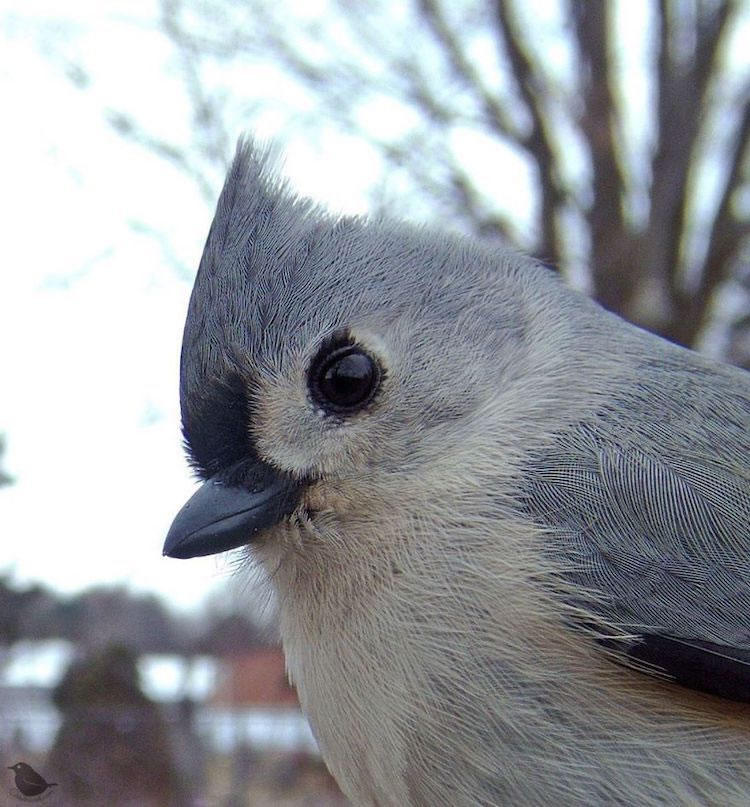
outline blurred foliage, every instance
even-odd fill
[[[245,617],[240,612],[223,615],[216,615],[210,626],[210,629],[204,631],[197,641],[195,646],[197,653],[216,656],[227,656],[242,653],[245,649],[264,645],[263,633]]]
[[[212,609],[199,615],[175,614],[155,594],[135,594],[122,587],[96,587],[71,596],[61,596],[39,584],[20,586],[13,583],[8,574],[0,575],[0,644],[9,645],[21,639],[66,639],[85,649],[99,649],[113,642],[122,642],[138,653],[175,653],[184,655],[203,654],[218,655],[241,651],[271,643],[268,631],[258,627],[244,614]]]
[[[49,758],[49,766],[61,784],[61,791],[76,804],[139,805],[173,805],[177,784],[169,747],[168,731],[159,709],[140,689],[137,667],[137,654],[130,648],[114,643],[90,655],[74,661],[54,691],[53,701],[62,714],[63,720]]]

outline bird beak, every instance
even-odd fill
[[[163,554],[175,558],[188,558],[224,552],[248,543],[262,530],[276,523],[294,511],[301,498],[303,483],[281,474],[262,462],[258,462],[244,476],[242,485],[228,485],[215,478],[207,480],[186,503],[176,516],[169,530],[163,549]]]

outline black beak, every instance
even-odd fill
[[[163,554],[175,558],[188,558],[220,553],[249,543],[255,535],[293,512],[300,500],[304,483],[279,473],[264,463],[258,462],[247,472],[243,473],[242,484],[225,484],[216,478],[207,480],[181,509],[172,523],[163,548]]]

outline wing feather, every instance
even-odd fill
[[[584,604],[634,638],[626,650],[633,658],[658,667],[680,683],[727,697],[750,701],[750,396],[734,395],[727,410],[714,413],[716,390],[705,393],[705,411],[699,413],[697,396],[689,398],[693,422],[684,424],[657,415],[666,408],[663,399],[642,389],[642,398],[628,401],[627,417],[617,424],[616,405],[556,435],[552,445],[534,455],[524,470],[524,509],[549,532],[547,549],[582,592],[597,592]],[[697,438],[691,439],[702,416]]]

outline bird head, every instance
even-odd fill
[[[277,177],[267,153],[241,142],[217,207],[189,304],[182,349],[180,393],[184,438],[189,457],[203,485],[176,518],[165,544],[165,555],[181,557],[211,554],[250,544],[276,564],[284,558],[325,558],[325,565],[342,561],[341,552],[368,558],[363,543],[377,542],[383,552],[431,531],[424,526],[439,520],[443,531],[500,502],[497,492],[488,497],[483,469],[498,473],[497,462],[483,462],[486,445],[513,447],[534,421],[518,408],[518,397],[527,386],[535,341],[527,326],[534,296],[526,292],[549,270],[508,250],[385,220],[332,216],[291,193]]]

